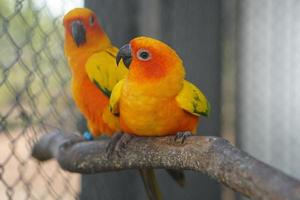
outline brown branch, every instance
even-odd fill
[[[173,137],[151,137],[147,138],[135,137],[122,149],[113,153],[108,160],[106,151],[107,141],[97,141],[85,142],[80,136],[74,135],[67,135],[56,132],[45,135],[35,144],[32,154],[35,158],[41,161],[47,160],[51,158],[56,158],[62,168],[69,171],[86,174],[128,169],[137,168],[160,168],[181,169],[198,171],[206,174],[233,189],[253,199],[300,199],[300,182],[293,178],[252,157],[248,154],[238,149],[230,144],[224,139],[216,137],[207,137],[195,136],[187,138],[184,144],[176,143]]]

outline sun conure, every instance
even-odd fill
[[[75,8],[67,13],[64,17],[63,22],[65,29],[65,40],[64,44],[65,52],[72,74],[72,96],[77,106],[87,121],[89,130],[94,137],[99,136],[103,134],[110,135],[120,130],[119,119],[109,111],[109,99],[113,88],[117,82],[125,77],[128,71],[122,63],[118,68],[115,61],[118,50],[118,48],[114,47],[100,25],[95,14],[91,10],[84,8]],[[159,193],[153,170],[140,170],[143,179],[148,193],[153,191]],[[180,185],[184,181],[184,177],[182,173],[170,169],[169,173]],[[86,139],[91,139],[87,133]],[[161,194],[155,194],[154,196],[158,196]]]
[[[157,136],[176,135],[175,140],[181,137],[181,142],[184,142],[185,138],[196,131],[200,115],[208,116],[210,109],[210,105],[203,93],[194,85],[184,79],[185,75],[185,71],[182,61],[172,48],[160,41],[147,37],[139,37],[130,41],[130,43],[123,46],[119,51],[116,60],[118,64],[122,58],[124,64],[129,68],[128,75],[115,86],[112,92],[110,100],[110,108],[111,112],[119,116],[120,120],[121,130],[133,135],[142,136]]]
[[[128,44],[123,46],[119,51],[117,57],[117,64],[122,58],[129,70],[127,77],[119,82],[113,89],[110,101],[110,107],[112,112],[120,116],[120,121],[121,129],[128,133],[140,136],[159,136],[174,135],[178,133],[179,136],[184,138],[188,135],[181,133],[195,133],[198,123],[200,115],[208,116],[210,109],[209,103],[201,91],[193,84],[185,80],[185,70],[182,61],[173,49],[161,41],[147,37],[137,37]]]
[[[112,115],[108,109],[109,98],[111,94],[112,89],[119,80],[125,77],[127,70],[122,64],[120,68],[116,68],[115,59],[118,49],[112,45],[110,40],[102,29],[95,14],[91,10],[84,8],[77,8],[68,12],[64,17],[63,21],[65,29],[65,40],[64,44],[65,52],[72,74],[72,92],[73,98],[77,106],[86,119],[88,124],[88,127],[93,136],[99,136],[103,134],[111,135],[117,131],[120,130],[118,118]]]

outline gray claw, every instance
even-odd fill
[[[177,132],[174,139],[177,143],[177,140],[180,140],[180,143],[183,144],[187,137],[191,136],[193,134],[189,131],[183,131],[181,132]]]
[[[132,138],[134,136],[124,133],[117,133],[112,137],[110,142],[108,144],[107,149],[106,147],[107,157],[110,158],[114,152],[117,152],[119,157],[120,155],[120,151],[126,147],[126,146]]]

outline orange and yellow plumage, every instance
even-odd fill
[[[176,134],[177,132],[188,131],[195,133],[200,115],[208,115],[210,108],[208,101],[198,88],[188,81],[184,80],[185,72],[182,61],[173,49],[162,42],[148,37],[139,37],[132,40],[126,49],[130,49],[130,55],[131,62],[129,68],[128,76],[117,84],[114,89],[110,101],[110,106],[113,113],[118,113],[120,116],[121,129],[129,133],[141,136],[160,136]],[[129,54],[124,57],[129,57]]]
[[[65,45],[64,43],[65,52],[72,74],[72,81],[71,85],[73,98],[78,108],[87,120],[89,129],[94,136],[98,136],[104,134],[110,135],[119,130],[120,130],[119,122],[118,118],[111,114],[108,108],[110,94],[115,84],[127,75],[127,70],[125,67],[117,68],[115,63],[115,59],[118,49],[112,45],[109,39],[102,29],[95,15],[91,10],[84,8],[76,8],[67,13],[64,17],[65,37]]]
[[[110,135],[120,130],[119,118],[110,112],[108,105],[112,90],[117,83],[127,75],[128,71],[124,65],[117,67],[116,62],[116,57],[118,49],[112,45],[109,39],[103,31],[99,24],[95,15],[91,10],[84,8],[76,8],[67,13],[64,17],[65,37],[65,53],[72,72],[72,94],[77,106],[88,122],[88,127],[93,136],[98,136],[104,134]],[[140,173],[143,179],[147,194],[152,198],[161,199],[161,195],[154,173],[152,169],[139,169]],[[180,175],[180,179],[176,177],[175,179],[181,185],[183,178]],[[89,135],[87,139],[91,139]]]

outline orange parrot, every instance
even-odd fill
[[[65,29],[65,42],[64,44],[65,52],[72,74],[72,83],[71,85],[73,98],[77,106],[86,119],[88,124],[88,128],[93,136],[99,136],[103,134],[110,135],[120,130],[118,118],[112,115],[109,111],[108,107],[110,94],[115,84],[127,74],[127,70],[123,65],[118,69],[115,63],[115,59],[118,49],[112,45],[109,39],[101,27],[95,15],[91,10],[84,8],[76,8],[67,13],[64,17],[63,21]],[[86,139],[93,139],[88,135],[84,135]]]
[[[90,133],[84,133],[84,138],[89,141],[95,137],[103,134],[110,135],[120,130],[119,119],[109,111],[109,100],[113,87],[128,74],[128,69],[122,64],[118,68],[115,61],[117,55],[118,49],[112,45],[109,39],[101,27],[96,16],[91,10],[84,8],[75,8],[67,13],[64,17],[63,22],[65,29],[65,42],[64,44],[65,52],[72,74],[72,83],[71,85],[73,98],[77,106],[86,119]],[[159,199],[161,195],[156,180],[153,170],[141,169],[140,172],[150,199],[154,198]],[[184,181],[184,174],[175,170],[168,170],[168,173],[176,180],[179,185],[182,185]]]
[[[195,132],[197,127],[200,115],[208,116],[210,109],[209,103],[201,91],[194,85],[184,79],[185,73],[183,62],[172,48],[160,41],[147,37],[139,37],[130,41],[130,44],[124,45],[119,51],[117,57],[117,64],[122,58],[124,63],[129,69],[127,77],[119,82],[114,88],[110,100],[110,108],[113,113],[119,115],[121,128],[124,131],[130,134],[141,136],[157,136],[176,135],[175,139],[181,139],[182,143],[185,138]]]
[[[128,75],[114,87],[110,98],[110,108],[111,112],[119,116],[120,120],[121,130],[133,135],[142,136],[157,136],[176,135],[174,140],[181,139],[182,144],[186,137],[195,132],[198,124],[200,115],[208,116],[210,109],[209,103],[201,91],[194,85],[184,79],[185,75],[185,71],[182,61],[173,49],[162,42],[148,37],[139,37],[130,41],[130,44],[124,45],[119,51],[116,60],[118,64],[122,58],[124,64],[129,68]]]

